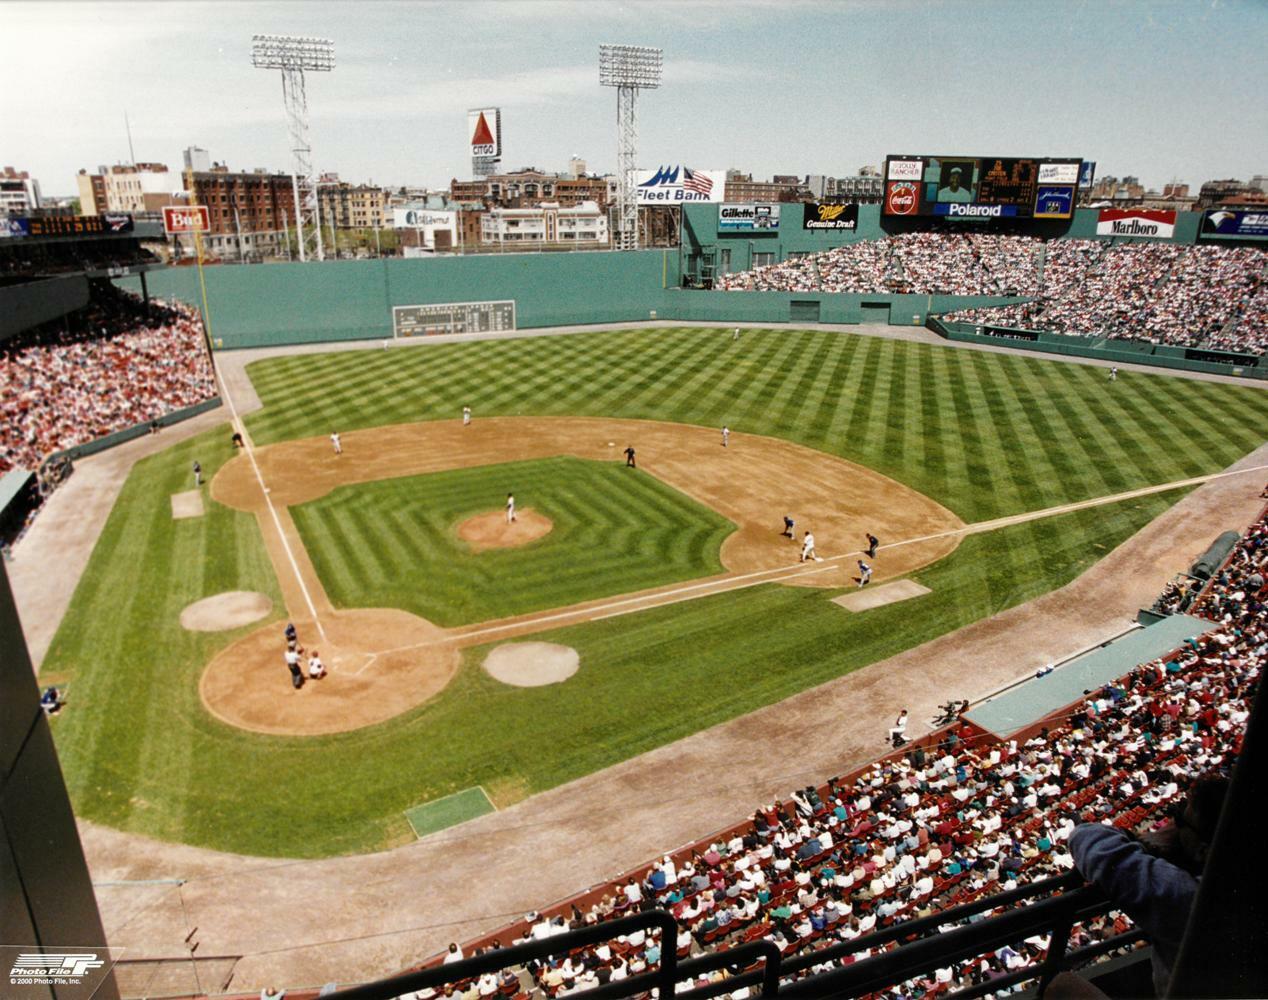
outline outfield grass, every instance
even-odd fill
[[[194,454],[210,473],[228,456],[227,434],[222,428],[136,465],[90,561],[44,666],[71,679],[75,700],[53,723],[61,761],[79,817],[165,839],[250,854],[308,858],[379,849],[413,840],[405,809],[480,784],[499,807],[763,706],[1062,585],[1175,501],[1176,494],[1159,495],[968,537],[953,555],[915,575],[933,594],[854,616],[829,603],[833,592],[767,585],[536,636],[578,648],[582,669],[566,683],[540,688],[512,688],[492,680],[478,667],[487,649],[471,649],[450,686],[435,699],[384,724],[349,733],[317,738],[272,737],[239,730],[214,720],[199,704],[197,681],[208,658],[243,633],[205,634],[182,631],[177,616],[186,603],[225,589],[256,589],[278,597],[253,518],[209,502],[205,518],[172,521],[168,495],[185,487]]]
[[[874,468],[936,499],[970,523],[1219,471],[1261,443],[1268,420],[1268,391],[1129,371],[1109,385],[1103,368],[1036,358],[825,332],[789,330],[747,331],[734,343],[728,330],[675,328],[292,356],[256,362],[248,370],[266,408],[247,419],[259,443],[400,422],[456,418],[467,403],[477,415],[589,415],[670,420],[787,438]]]
[[[644,472],[617,464],[560,456],[542,460],[508,463],[340,487],[320,499],[292,508],[293,517],[324,587],[337,607],[396,607],[446,627],[537,611],[721,573],[720,546],[736,525]],[[501,511],[498,502],[511,484],[520,510],[531,508],[553,520],[551,533],[524,547],[475,552],[457,536],[457,524],[473,515]]]

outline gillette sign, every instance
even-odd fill
[[[1017,206],[1013,205],[958,203],[938,203],[932,206],[935,215],[957,218],[980,219],[1007,217],[1014,217],[1017,213]]]

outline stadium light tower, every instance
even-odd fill
[[[254,35],[252,49],[252,63],[255,68],[281,70],[284,100],[293,152],[293,190],[295,202],[295,220],[300,260],[306,261],[310,250],[318,261],[324,259],[316,181],[312,164],[305,82],[305,72],[328,72],[334,69],[333,42],[328,39],[294,36]]]
[[[618,249],[638,249],[638,209],[634,180],[638,136],[636,114],[636,100],[639,89],[659,88],[662,77],[663,50],[638,46],[601,44],[599,48],[600,84],[617,88],[617,119],[618,141],[617,176],[617,215],[618,227],[616,242]]]

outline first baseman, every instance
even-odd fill
[[[817,560],[817,556],[815,552],[815,542],[813,534],[808,530],[804,534],[803,546],[800,561],[805,562],[808,558]]]

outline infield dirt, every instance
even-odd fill
[[[460,648],[694,598],[762,581],[833,589],[852,585],[854,560],[843,557],[861,548],[869,531],[883,539],[907,542],[872,560],[876,580],[901,576],[943,558],[958,546],[963,521],[935,501],[874,471],[819,451],[778,439],[732,431],[727,448],[715,429],[652,421],[560,417],[556,418],[491,418],[465,427],[457,420],[369,429],[342,434],[343,454],[333,455],[327,437],[285,442],[253,450],[266,493],[247,454],[226,464],[210,484],[213,499],[256,516],[288,610],[304,644],[320,648],[330,676],[295,691],[283,661],[284,642],[275,624],[223,649],[208,666],[201,681],[202,696],[212,714],[229,723],[264,733],[307,735],[344,731],[384,721],[427,700],[442,689],[455,672]],[[433,472],[564,455],[599,461],[620,461],[624,443],[636,446],[640,468],[732,521],[737,528],[723,543],[720,556],[727,574],[497,621],[444,629],[396,609],[334,609],[305,550],[288,507],[317,499],[340,486]],[[535,538],[525,510],[524,532],[497,511],[463,524],[475,546],[522,543]],[[799,564],[801,534],[812,529],[823,563]],[[785,513],[796,521],[796,539],[781,534]]]

